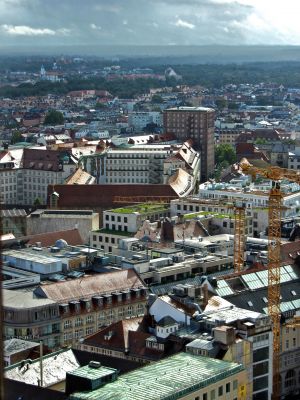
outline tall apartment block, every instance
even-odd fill
[[[177,139],[183,142],[191,138],[193,141],[193,146],[201,155],[201,182],[206,180],[214,173],[214,130],[215,112],[213,108],[195,107],[177,107],[164,110],[163,117],[163,123],[165,132],[174,134]]]

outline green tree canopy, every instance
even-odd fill
[[[50,110],[46,115],[44,123],[44,125],[60,125],[64,123],[64,117],[62,113],[56,110]]]
[[[217,99],[216,98],[215,103],[218,109],[223,109],[227,107],[227,100],[224,98],[220,98],[222,99]]]
[[[155,93],[152,97],[151,102],[155,104],[159,104],[163,103],[163,99],[160,95],[156,94]]]
[[[232,164],[236,161],[236,153],[234,148],[229,144],[221,144],[215,147],[215,161],[217,166],[223,166],[224,169],[225,162],[227,166],[228,166]]]
[[[22,141],[22,137],[21,132],[17,131],[14,131],[12,134],[11,140],[11,144],[14,144]]]

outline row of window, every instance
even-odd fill
[[[107,221],[109,221],[109,218],[112,222],[113,221],[117,220],[117,222],[121,222],[123,220],[124,223],[127,223],[128,222],[128,218],[126,217],[117,216],[113,215],[106,214],[105,219]]]
[[[219,386],[217,390],[215,389],[211,390],[210,393],[203,393],[202,398],[203,399],[200,399],[200,396],[196,396],[195,399],[196,400],[216,400],[218,396],[219,397],[223,396],[223,395],[231,392],[231,390],[234,391],[236,391],[238,387],[238,381],[236,380],[234,380],[232,386],[231,383],[231,382],[226,383],[225,385]],[[244,387],[245,386],[241,387],[241,391],[244,391]]]
[[[119,308],[118,310],[111,309],[106,312],[100,312],[98,315],[98,321],[100,321],[102,325],[105,320],[109,319],[109,320],[117,318],[121,319],[122,318],[128,316],[135,315],[133,314],[142,315],[144,312],[144,304],[138,304],[136,308],[134,306],[130,305],[126,307]],[[70,329],[74,327],[84,326],[84,318],[82,317],[78,317],[74,320],[68,320],[64,321],[64,329]],[[96,323],[97,315],[93,314],[89,315],[85,318],[85,324],[91,324]]]

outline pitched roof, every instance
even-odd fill
[[[46,297],[55,301],[61,302],[84,298],[89,298],[95,295],[110,293],[123,290],[144,287],[143,283],[134,270],[130,269],[129,270],[125,270],[108,273],[99,274],[90,276],[86,276],[80,279],[53,283],[41,286],[36,290],[36,294],[43,297]]]
[[[37,242],[41,242],[41,247],[46,247],[54,245],[57,240],[62,239],[66,241],[70,245],[75,246],[84,244],[83,239],[82,239],[78,229],[71,229],[69,230],[57,231],[53,232],[43,233],[27,236],[20,239],[26,241],[28,239],[27,245],[33,245],[37,243]]]
[[[23,168],[28,169],[42,170],[51,171],[57,171],[61,170],[60,161],[60,151],[50,150],[30,149],[24,148],[22,163],[23,163]]]

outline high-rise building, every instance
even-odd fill
[[[178,107],[165,110],[163,116],[163,123],[165,132],[174,134],[177,139],[181,141],[184,141],[191,138],[193,141],[193,147],[201,153],[201,180],[204,181],[213,174],[214,170],[214,128],[215,112],[213,108],[195,107]]]

